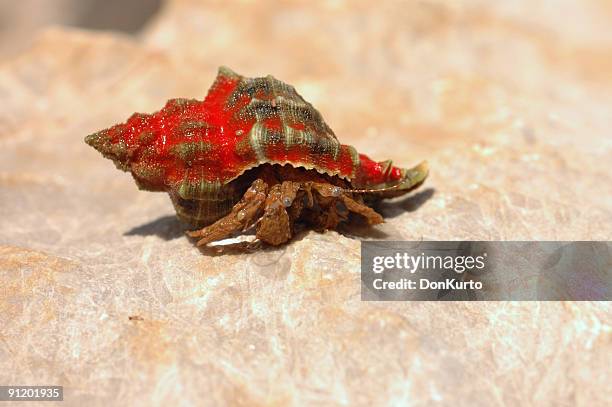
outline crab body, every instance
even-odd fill
[[[205,230],[216,229],[229,218],[241,218],[230,233],[249,226],[249,220],[238,207],[252,191],[261,203],[251,217],[257,218],[258,236],[269,243],[280,244],[290,238],[294,221],[304,219],[320,229],[331,228],[347,218],[336,214],[334,221],[329,221],[329,209],[320,207],[326,193],[333,202],[345,196],[366,209],[364,201],[401,195],[421,184],[428,173],[424,163],[410,170],[394,167],[390,161],[376,162],[347,145],[341,144],[317,110],[300,96],[293,87],[270,76],[259,78],[245,78],[226,68],[220,68],[216,79],[204,100],[170,99],[162,110],[152,114],[134,114],[125,122],[88,136],[85,141],[114,162],[118,168],[131,172],[139,188],[151,191],[165,191],[169,193],[179,218],[193,227],[207,227],[198,232],[200,237]],[[282,239],[268,237],[277,230],[259,234],[264,216],[270,217],[265,197],[274,195],[280,187],[284,192],[277,196],[289,222]],[[373,224],[383,219],[371,209],[370,216],[362,214]],[[326,202],[336,208],[338,203]]]

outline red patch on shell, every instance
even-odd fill
[[[263,163],[278,163],[314,169],[322,173],[339,176],[352,181],[355,186],[375,185],[402,179],[402,171],[398,168],[373,161],[363,154],[358,155],[352,147],[340,144],[317,110],[297,94],[293,88],[271,77],[248,79],[222,68],[204,100],[173,99],[167,102],[163,109],[153,114],[134,114],[125,122],[89,136],[87,141],[123,169],[130,170],[139,184],[146,189],[161,190],[172,188],[185,181],[196,183],[203,181],[224,184],[234,179],[247,170]]]

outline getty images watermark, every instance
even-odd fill
[[[372,273],[380,274],[388,270],[398,270],[408,273],[413,274],[420,270],[425,271],[436,271],[440,270],[451,271],[460,274],[467,271],[484,270],[487,253],[477,256],[427,255],[423,253],[413,255],[406,252],[401,253],[396,252],[394,256],[375,256],[372,260]],[[471,280],[466,281],[456,278],[445,279],[440,281],[433,281],[429,278],[419,278],[418,282],[407,278],[402,278],[398,281],[387,281],[381,276],[373,280],[373,288],[378,289],[417,289],[441,289],[482,289],[482,282]]]
[[[389,300],[393,301],[410,300],[610,300],[612,256],[610,242],[510,242],[454,241],[436,242],[426,241],[404,242],[371,241],[362,243],[361,279],[362,283],[362,300]]]

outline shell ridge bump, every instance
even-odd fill
[[[229,96],[225,106],[228,111],[235,109],[233,116],[236,121],[252,120],[251,129],[236,142],[235,153],[244,160],[242,168],[225,182],[230,182],[248,170],[262,164],[287,164],[308,169],[313,169],[323,174],[350,179],[355,169],[346,170],[346,166],[329,166],[339,158],[342,148],[334,133],[324,121],[320,113],[297,92],[293,87],[269,75],[261,78],[248,78],[240,77],[239,82],[234,90]],[[242,107],[238,104],[245,94],[250,99]]]

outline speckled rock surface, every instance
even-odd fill
[[[281,7],[272,2],[221,3],[180,0],[171,2],[139,38],[56,28],[41,33],[31,49],[0,66],[0,384],[60,384],[65,386],[65,405],[149,405],[173,403],[219,405],[370,405],[374,404],[423,405],[435,402],[457,405],[605,405],[609,403],[610,303],[361,303],[359,292],[359,239],[497,239],[610,240],[612,233],[612,138],[609,131],[612,114],[612,7],[604,1],[498,2],[326,2],[315,6],[290,2]],[[408,165],[427,158],[433,171],[422,191],[410,197],[380,206],[388,222],[374,230],[302,234],[289,246],[250,255],[200,253],[182,233],[167,195],[138,192],[132,180],[82,142],[85,135],[124,119],[134,111],[157,111],[169,97],[203,97],[220,64],[252,76],[270,73],[292,85],[319,109],[341,140],[374,157]]]

